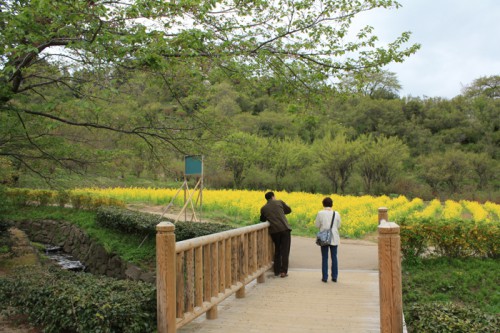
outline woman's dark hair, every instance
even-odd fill
[[[325,197],[327,198],[324,198],[322,202],[324,208],[325,207],[332,207],[333,205],[333,200],[329,197]]]

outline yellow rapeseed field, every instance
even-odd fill
[[[378,223],[378,207],[387,207],[389,211],[389,220],[396,222],[404,218],[422,219],[431,218],[466,218],[476,221],[499,222],[500,216],[500,205],[489,202],[483,205],[476,202],[463,200],[459,202],[448,200],[443,203],[436,199],[426,204],[423,200],[417,198],[410,200],[403,196],[392,198],[385,196],[355,196],[331,194],[335,209],[340,213],[342,221],[341,233],[343,237],[359,238],[368,233],[376,231]],[[191,193],[194,202],[201,200],[203,212],[221,212],[230,217],[234,218],[235,223],[244,224],[258,223],[261,206],[265,203],[264,195],[265,191],[229,190],[220,190],[204,189],[201,196],[196,192],[185,192],[188,197]],[[296,235],[313,235],[316,231],[314,224],[316,213],[322,209],[322,200],[326,195],[301,192],[283,192],[275,191],[276,197],[284,201],[292,208],[292,213],[287,217]],[[153,205],[168,205],[175,196],[174,205],[182,207],[184,203],[184,190],[174,189],[142,188],[112,188],[106,189],[84,188],[73,191],[81,193],[88,193],[117,199],[129,203],[143,203]]]

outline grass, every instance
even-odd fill
[[[451,302],[455,304],[472,306],[491,314],[500,314],[500,263],[498,259],[479,259],[475,258],[459,259],[441,258],[426,258],[414,264],[403,263],[403,301],[405,307],[415,303],[422,304],[436,302]]]

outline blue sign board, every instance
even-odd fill
[[[185,175],[202,175],[203,158],[202,155],[192,155],[188,156],[185,156]]]

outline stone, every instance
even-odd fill
[[[125,271],[125,276],[130,279],[133,280],[139,280],[142,273],[143,273],[141,269],[138,267],[132,264],[128,264],[127,267],[127,269]]]
[[[139,280],[149,283],[150,283],[154,284],[156,280],[156,276],[155,273],[151,272],[145,272],[140,275]]]

